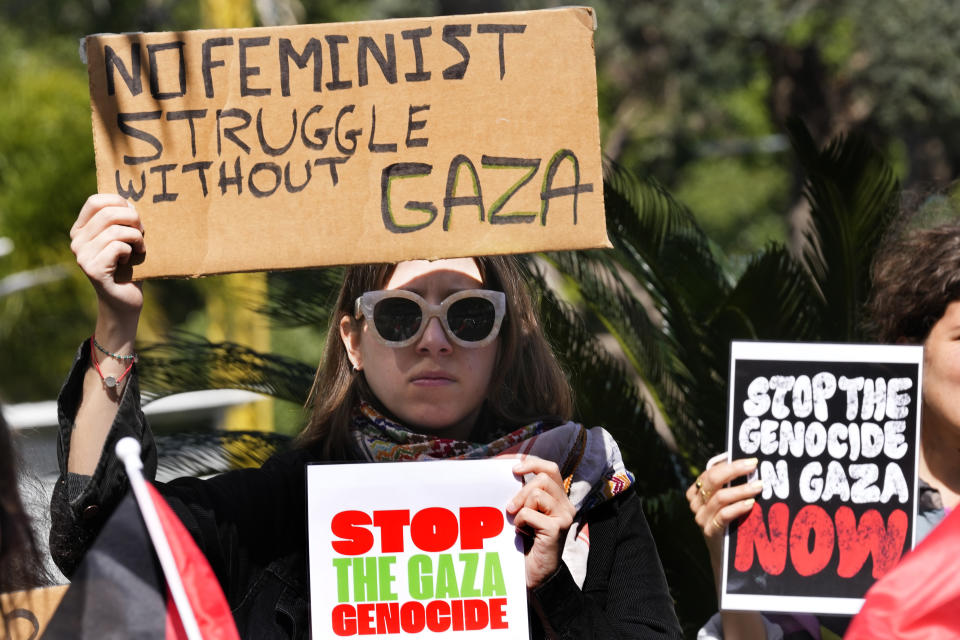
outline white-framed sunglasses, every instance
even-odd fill
[[[450,295],[439,304],[431,304],[419,295],[407,289],[368,291],[355,300],[355,318],[365,317],[373,335],[383,344],[398,348],[407,346],[418,340],[433,317],[437,317],[451,342],[461,347],[476,348],[489,344],[497,337],[505,314],[506,306],[505,294],[499,291],[480,289],[471,289],[459,291]]]

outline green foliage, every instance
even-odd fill
[[[783,130],[791,116],[806,121],[818,146],[838,132],[855,128],[869,133],[879,148],[896,149],[898,173],[921,188],[957,179],[960,169],[960,68],[951,62],[958,58],[960,14],[951,0],[918,3],[907,0],[843,0],[835,2],[789,2],[774,0],[705,3],[700,0],[606,0],[595,3],[600,25],[596,38],[601,92],[603,125],[606,152],[619,163],[640,175],[653,175],[694,210],[724,254],[756,251],[770,240],[799,239],[803,224],[789,214],[799,198],[803,176],[771,135]],[[710,197],[724,183],[724,196]],[[736,194],[752,194],[733,205]]]
[[[51,257],[61,255],[76,209],[96,184],[92,155],[87,150],[92,147],[87,84],[76,51],[61,40],[49,41],[45,47],[24,47],[21,39],[8,29],[0,26],[0,80],[5,88],[5,98],[0,105],[0,164],[0,232],[12,238],[16,245],[30,250],[12,254],[12,262],[20,268],[49,264]],[[60,241],[51,244],[51,236]]]
[[[200,23],[201,3],[197,0],[112,0],[104,2],[93,2],[85,0],[37,0],[30,2],[15,0],[0,5],[0,19],[15,25],[24,32],[32,36],[68,36],[75,44],[78,38],[91,33],[116,33],[134,31],[157,31],[195,28]],[[71,59],[76,60],[75,52]]]
[[[791,124],[791,137],[796,151],[808,177],[803,192],[811,208],[812,225],[805,231],[805,243],[802,248],[802,262],[813,278],[819,293],[823,319],[818,333],[821,339],[851,341],[861,337],[858,319],[869,288],[869,268],[874,253],[887,227],[896,214],[899,200],[899,184],[888,164],[865,139],[857,136],[835,139],[822,150],[818,150],[806,129],[797,121]]]
[[[697,212],[697,220],[711,239],[727,253],[747,255],[770,241],[784,242],[787,237],[786,219],[776,213],[789,207],[791,176],[781,164],[769,158],[707,157],[688,163],[679,177],[674,192],[677,198]]]
[[[87,194],[93,191],[95,182],[86,80],[74,46],[62,40],[45,40],[30,48],[18,34],[0,22],[0,85],[5,86],[4,99],[0,104],[0,228],[0,236],[11,239],[14,252],[0,258],[0,278],[22,278],[47,274],[54,280],[47,284],[14,291],[0,297],[0,342],[5,366],[0,369],[0,389],[6,401],[44,400],[54,396],[61,382],[52,373],[68,370],[76,346],[93,325],[93,310],[89,304],[88,285],[72,265],[68,231]]]
[[[330,313],[335,304],[344,272],[342,266],[323,269],[311,269],[268,274],[268,298],[258,311],[269,316],[278,327],[298,327],[307,326],[324,329],[328,326]]]
[[[737,339],[852,340],[859,338],[859,314],[867,292],[870,260],[882,234],[896,212],[898,185],[888,165],[862,137],[839,138],[822,150],[816,149],[805,127],[794,122],[791,134],[799,161],[807,177],[804,193],[811,207],[811,222],[799,260],[781,244],[773,244],[750,259],[742,273],[730,271],[729,262],[717,258],[707,237],[691,213],[651,179],[642,180],[621,169],[612,167],[606,179],[605,196],[610,236],[616,248],[616,253],[590,252],[551,255],[551,261],[575,287],[587,310],[613,337],[677,440],[680,452],[691,470],[722,448],[725,403],[724,392],[729,341]]]
[[[154,396],[159,397],[173,393],[210,389],[242,389],[268,395],[292,402],[301,402],[307,395],[315,366],[288,357],[257,352],[245,346],[227,342],[213,343],[196,336],[173,333],[167,341],[140,350],[140,366],[144,390]]]
[[[624,364],[601,343],[596,333],[587,326],[588,319],[577,313],[573,306],[558,297],[534,261],[529,259],[530,270],[528,279],[536,295],[540,320],[569,377],[575,393],[577,419],[589,425],[602,425],[612,434],[621,446],[625,464],[630,469],[644,468],[644,473],[636,475],[638,487],[642,495],[655,495],[672,489],[681,478],[673,456],[654,428],[654,423],[640,388],[636,385]]]
[[[207,432],[194,433],[184,432],[164,435],[156,438],[158,461],[157,480],[163,482],[176,478],[186,476],[202,477],[234,469],[260,467],[271,455],[289,447],[290,439],[281,435],[261,432],[222,431],[213,433]]]
[[[96,308],[90,285],[77,267],[69,246],[69,232],[86,197],[97,190],[86,74],[74,38],[41,36],[31,42],[19,32],[0,22],[0,82],[7,90],[0,106],[0,202],[0,236],[12,240],[13,252],[0,258],[0,279],[9,284],[24,278],[29,286],[0,295],[0,346],[7,366],[0,368],[0,394],[6,402],[45,401],[57,395],[65,371],[69,370],[77,345],[93,330]],[[151,317],[162,330],[183,323],[204,304],[194,281],[157,281],[146,286]]]
[[[856,0],[849,3],[858,39],[862,44],[859,61],[863,66],[864,92],[874,93],[875,117],[882,126],[896,130],[902,134],[918,128],[939,130],[943,133],[950,134],[943,126],[960,118],[960,85],[957,66],[954,62],[960,55],[960,43],[956,36],[960,26],[960,14],[952,0],[930,0],[921,4],[904,0],[885,0],[882,7],[867,0]],[[955,140],[957,134],[953,133],[948,139]]]
[[[614,253],[586,252],[550,255],[551,261],[583,301],[584,324],[593,318],[615,338],[630,368],[609,370],[604,377],[578,379],[578,394],[592,395],[609,386],[637,385],[633,396],[653,399],[646,407],[650,420],[635,422],[643,433],[659,411],[677,442],[677,456],[686,476],[675,487],[656,493],[648,476],[647,511],[686,631],[692,633],[715,609],[712,578],[703,545],[681,492],[710,456],[724,449],[729,344],[733,340],[851,341],[859,338],[860,315],[867,291],[870,263],[881,236],[896,214],[900,187],[888,164],[862,136],[839,137],[819,150],[803,125],[794,121],[789,128],[796,156],[806,178],[803,191],[812,215],[799,256],[780,244],[771,244],[751,257],[741,273],[728,270],[729,260],[719,259],[691,213],[652,179],[642,179],[614,166],[606,175],[604,196]],[[637,469],[657,468],[650,455],[664,455],[663,450],[635,449],[625,441]]]

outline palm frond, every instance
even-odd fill
[[[332,267],[320,269],[310,269],[272,273],[268,274],[268,287],[266,300],[256,311],[270,318],[275,327],[294,327],[311,326],[323,328],[328,324],[330,311],[333,307],[343,278],[343,267]]]
[[[658,413],[663,416],[672,432],[679,430],[678,424],[690,419],[683,401],[683,390],[680,385],[690,377],[677,370],[675,354],[679,348],[665,332],[662,320],[651,306],[651,302],[637,283],[626,281],[617,264],[598,252],[566,252],[546,254],[546,260],[561,273],[568,285],[574,287],[591,317],[599,321],[603,328],[617,343],[631,370],[633,387],[643,387]]]
[[[560,300],[548,286],[540,273],[534,270],[529,277],[537,294],[539,313],[546,334],[555,348],[574,389],[577,408],[577,419],[588,425],[602,425],[613,435],[620,445],[626,465],[635,472],[637,485],[643,493],[664,491],[679,486],[681,475],[675,454],[669,450],[656,430],[645,401],[641,396],[632,373],[603,346],[594,332],[589,329],[570,304]]]
[[[722,355],[712,354],[713,345],[703,331],[730,290],[729,278],[714,256],[707,239],[689,211],[654,181],[640,179],[618,167],[610,166],[605,177],[605,201],[609,234],[616,250],[611,253],[589,252],[549,256],[552,261],[576,286],[591,313],[615,337],[667,421],[685,458],[697,458],[702,452],[700,433],[704,425],[703,415],[689,398],[702,396],[702,380],[718,383],[717,362],[726,357],[725,346]]]
[[[860,338],[858,317],[869,289],[869,266],[883,234],[897,212],[899,185],[891,167],[864,136],[855,134],[835,138],[822,150],[818,149],[805,126],[797,119],[788,124],[791,141],[807,178],[804,188],[804,195],[810,206],[812,225],[806,230],[802,259],[814,279],[828,313],[823,314],[819,338],[830,340],[855,340]]]
[[[782,340],[808,340],[816,338],[821,308],[809,274],[783,246],[773,245],[751,259],[743,273],[727,297],[717,302],[715,310],[703,328],[703,342],[700,346],[701,365],[683,400],[687,412],[692,418],[679,425],[690,430],[676,433],[677,438],[691,443],[685,448],[692,470],[697,471],[712,454],[725,449],[726,415],[726,395],[730,341],[743,339]]]
[[[574,288],[592,314],[616,340],[632,368],[648,385],[661,380],[667,370],[671,352],[665,348],[662,338],[663,324],[645,291],[636,283],[628,283],[608,254],[592,252],[565,252],[544,254],[545,259],[565,278],[565,284]]]
[[[660,246],[666,238],[681,235],[688,235],[706,239],[690,211],[675,199],[665,188],[651,177],[641,178],[631,171],[609,160],[604,167],[604,191],[608,225],[612,217],[617,225],[627,228],[630,232],[627,237],[641,245],[652,247]],[[605,199],[608,193],[615,196],[611,212],[611,203]],[[646,214],[639,217],[632,214],[641,210]],[[622,211],[628,212],[625,216],[617,215]],[[616,237],[611,239],[616,243]]]
[[[605,173],[604,193],[608,233],[615,248],[614,259],[646,288],[657,303],[666,307],[676,306],[677,301],[669,293],[681,291],[725,290],[728,285],[728,279],[713,254],[707,238],[688,209],[673,198],[671,194],[652,178],[642,179],[618,166],[610,166]],[[695,301],[700,296],[690,295],[688,300]]]
[[[818,293],[810,275],[785,247],[773,243],[763,251],[753,256],[731,292],[711,320],[711,334],[725,336],[729,339],[796,340],[817,340],[817,331],[823,309]]]
[[[274,433],[243,431],[219,431],[179,433],[157,436],[156,441],[158,459],[157,480],[162,482],[184,476],[203,477],[235,469],[260,467],[271,455],[287,448],[291,441],[290,437]]]
[[[314,368],[300,361],[272,354],[265,354],[232,342],[214,343],[201,337],[184,333],[174,333],[167,342],[152,345],[141,350],[139,366],[144,390],[156,396],[195,390],[232,388],[253,391],[296,403],[302,403],[308,392],[314,375]]]

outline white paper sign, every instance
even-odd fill
[[[400,637],[517,639],[528,637],[526,585],[522,544],[504,507],[520,488],[521,482],[512,472],[516,459],[492,459],[308,466],[307,478],[309,557],[312,636],[314,640],[359,636]]]

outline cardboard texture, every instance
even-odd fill
[[[611,246],[605,230],[593,42],[594,16],[589,7],[538,11],[284,27],[88,36],[86,42],[99,192],[121,193],[136,205],[146,230],[147,253],[133,267],[133,277],[178,276],[344,264]]]
[[[54,612],[59,605],[69,585],[62,585],[36,589],[0,594],[0,608],[7,618],[9,634],[0,624],[0,640],[29,640],[41,636]]]

